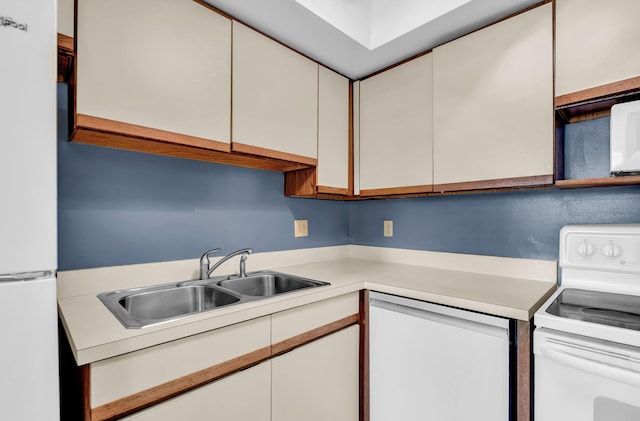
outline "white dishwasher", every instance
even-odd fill
[[[510,350],[510,321],[506,319],[376,292],[370,292],[370,421],[409,421],[426,420],[449,421],[506,421],[510,419],[511,407],[510,366],[513,362]]]

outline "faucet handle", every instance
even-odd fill
[[[221,251],[221,248],[217,247],[217,248],[212,249],[202,254],[200,261],[203,262],[206,258],[207,264],[208,262],[209,254],[215,253]]]
[[[208,277],[209,267],[210,262],[209,259],[209,254],[215,253],[221,251],[221,248],[215,248],[206,252],[201,256],[200,261],[199,275],[199,279],[203,280],[207,278]]]

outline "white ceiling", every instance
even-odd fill
[[[539,2],[541,0],[450,0],[444,1],[424,0],[204,0],[215,7],[352,79],[358,79],[424,51],[432,48]]]

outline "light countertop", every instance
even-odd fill
[[[278,296],[222,308],[139,329],[125,329],[93,293],[61,297],[58,301],[60,315],[77,362],[81,365],[188,336],[364,289],[392,294],[524,321],[532,319],[534,313],[555,290],[556,284],[552,281],[438,268],[352,258],[346,258],[272,268],[276,271],[327,282],[331,285],[288,293]]]

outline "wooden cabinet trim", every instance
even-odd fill
[[[91,421],[110,421],[133,413],[172,398],[209,383],[267,360],[271,357],[270,347],[265,347],[252,352],[200,371],[182,377],[143,391],[91,409]]]
[[[574,179],[560,180],[556,180],[556,186],[561,189],[578,188],[603,187],[610,186],[624,186],[640,184],[640,176],[625,176],[602,178]]]
[[[192,0],[196,3],[220,15],[221,16],[229,19],[233,19],[234,18],[221,10],[209,4],[203,0]]]
[[[82,114],[78,114],[76,120],[77,128],[93,130],[108,133],[114,133],[119,135],[145,139],[150,139],[174,144],[225,152],[230,152],[230,147],[229,143],[212,140],[146,127]]]
[[[232,142],[231,149],[234,152],[252,155],[262,156],[281,160],[299,163],[308,166],[317,166],[317,159],[299,155],[263,148],[251,145],[248,145],[236,142]]]
[[[80,380],[82,389],[85,393],[82,393],[82,412],[86,421],[92,420],[90,396],[91,396],[91,371],[89,365],[83,365],[85,366],[78,367]]]
[[[197,146],[200,142],[195,137],[194,145],[185,144],[175,140],[166,141],[159,139],[133,136],[129,134],[102,130],[101,128],[83,127],[81,115],[79,115],[79,124],[70,140],[75,142],[95,145],[140,152],[225,164],[281,172],[297,170],[308,165],[292,162],[230,153],[228,150],[219,150]],[[215,142],[204,139],[200,141],[210,143]],[[228,148],[228,144],[221,144]],[[212,146],[205,143],[204,146]]]
[[[360,378],[359,382],[360,406],[360,421],[370,421],[370,372],[369,363],[370,359],[369,336],[369,290],[360,290],[360,318],[359,322],[360,328],[360,345],[359,350]]]
[[[287,172],[285,173],[284,188],[284,192],[285,196],[306,197],[314,197],[316,192],[316,168],[307,168],[299,170]]]
[[[354,195],[355,188],[354,161],[354,149],[355,145],[354,132],[354,123],[355,119],[354,112],[354,104],[353,83],[350,79],[348,86],[349,91],[348,96],[348,113],[349,111],[348,122],[348,190],[346,194],[350,196]]]
[[[352,191],[349,189],[330,187],[321,186],[317,186],[317,192],[320,193],[332,194],[339,195],[343,195],[347,196],[352,194]]]
[[[288,339],[272,344],[271,351],[273,357],[286,353],[298,347],[309,343],[328,335],[336,332],[359,322],[359,314],[355,314],[336,321],[300,334]]]
[[[420,185],[416,186],[394,187],[390,188],[368,189],[361,190],[360,193],[361,196],[376,196],[393,195],[397,195],[419,193],[430,193],[434,191],[433,185]]]
[[[57,36],[58,47],[58,51],[61,52],[73,54],[74,52],[74,38],[63,34],[58,33]]]
[[[58,82],[65,83],[69,83],[74,69],[75,53],[74,38],[63,34],[57,33],[58,55],[57,59],[58,67],[57,72],[58,78]]]
[[[604,98],[624,94],[628,92],[640,89],[640,76],[624,80],[611,83],[556,97],[555,102],[555,107],[565,107],[574,104],[597,101],[600,98]]]
[[[516,402],[514,402],[516,406],[516,421],[530,421],[532,418],[532,383],[533,379],[532,372],[532,363],[531,356],[533,355],[532,338],[533,325],[531,322],[518,320],[516,328],[517,341],[516,358]]]
[[[433,187],[435,192],[451,192],[467,190],[479,190],[501,188],[528,187],[533,187],[551,185],[553,184],[553,175],[542,175],[538,176],[523,177],[478,181],[441,184],[437,184]]]

